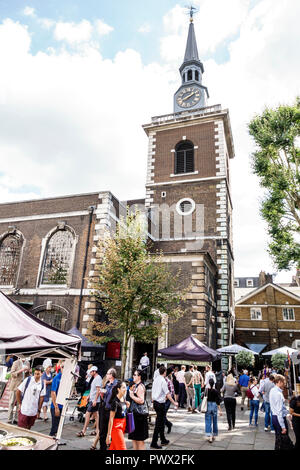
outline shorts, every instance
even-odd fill
[[[28,429],[32,429],[30,428],[34,425],[37,415],[33,416],[27,416],[22,414],[20,410],[18,417],[18,427]]]
[[[47,408],[51,405],[51,399],[48,400],[50,401],[44,401],[42,405],[42,409],[44,407],[48,407]]]
[[[87,411],[88,412],[92,413],[100,411],[99,410],[99,404],[98,402],[94,408],[93,406],[93,402],[90,401],[88,404]]]

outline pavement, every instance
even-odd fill
[[[185,410],[181,409],[177,411],[171,408],[168,414],[168,418],[173,424],[172,430],[170,434],[166,434],[166,438],[170,441],[169,445],[163,448],[170,451],[203,450],[273,450],[275,442],[275,434],[264,431],[264,413],[259,412],[258,428],[249,427],[249,411],[246,406],[242,412],[240,405],[241,398],[237,397],[237,407],[236,428],[232,431],[228,431],[228,427],[224,405],[221,404],[223,415],[218,417],[218,421],[219,435],[213,443],[208,442],[205,435],[205,415],[202,413],[189,413]],[[88,429],[86,436],[82,438],[76,437],[76,433],[80,431],[83,425],[78,421],[77,412],[74,415],[76,420],[72,421],[69,419],[77,402],[70,402],[69,408],[63,429],[62,440],[67,444],[59,447],[60,450],[88,450],[94,441],[94,437],[89,435],[93,430],[91,425]],[[46,422],[37,420],[32,430],[43,433],[48,435],[51,427],[51,418],[49,413],[49,420]],[[150,438],[146,441],[146,448],[150,450],[151,437],[153,432],[155,420],[153,417],[149,429]],[[0,421],[6,421],[7,411],[0,411]],[[132,450],[132,442],[126,439],[127,449]],[[294,441],[294,434],[291,430],[290,436]]]

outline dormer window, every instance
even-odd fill
[[[191,173],[194,172],[194,145],[192,142],[185,140],[187,141],[180,141],[175,148],[175,174]]]

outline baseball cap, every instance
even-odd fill
[[[92,371],[96,371],[97,373],[98,369],[96,366],[92,366],[89,371],[92,372]]]

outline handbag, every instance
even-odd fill
[[[207,411],[207,404],[208,398],[207,393],[208,393],[206,388],[204,395],[201,405],[201,411],[202,413],[206,413]]]
[[[148,404],[145,397],[144,403],[143,404],[139,404],[132,400],[130,407],[130,412],[134,413],[138,415],[144,416],[148,416],[149,414],[149,409]],[[139,383],[138,385],[140,385]],[[146,392],[145,393],[146,395]]]
[[[134,432],[135,428],[134,416],[133,413],[129,412],[126,415],[126,424],[125,433],[131,434],[130,433]]]

